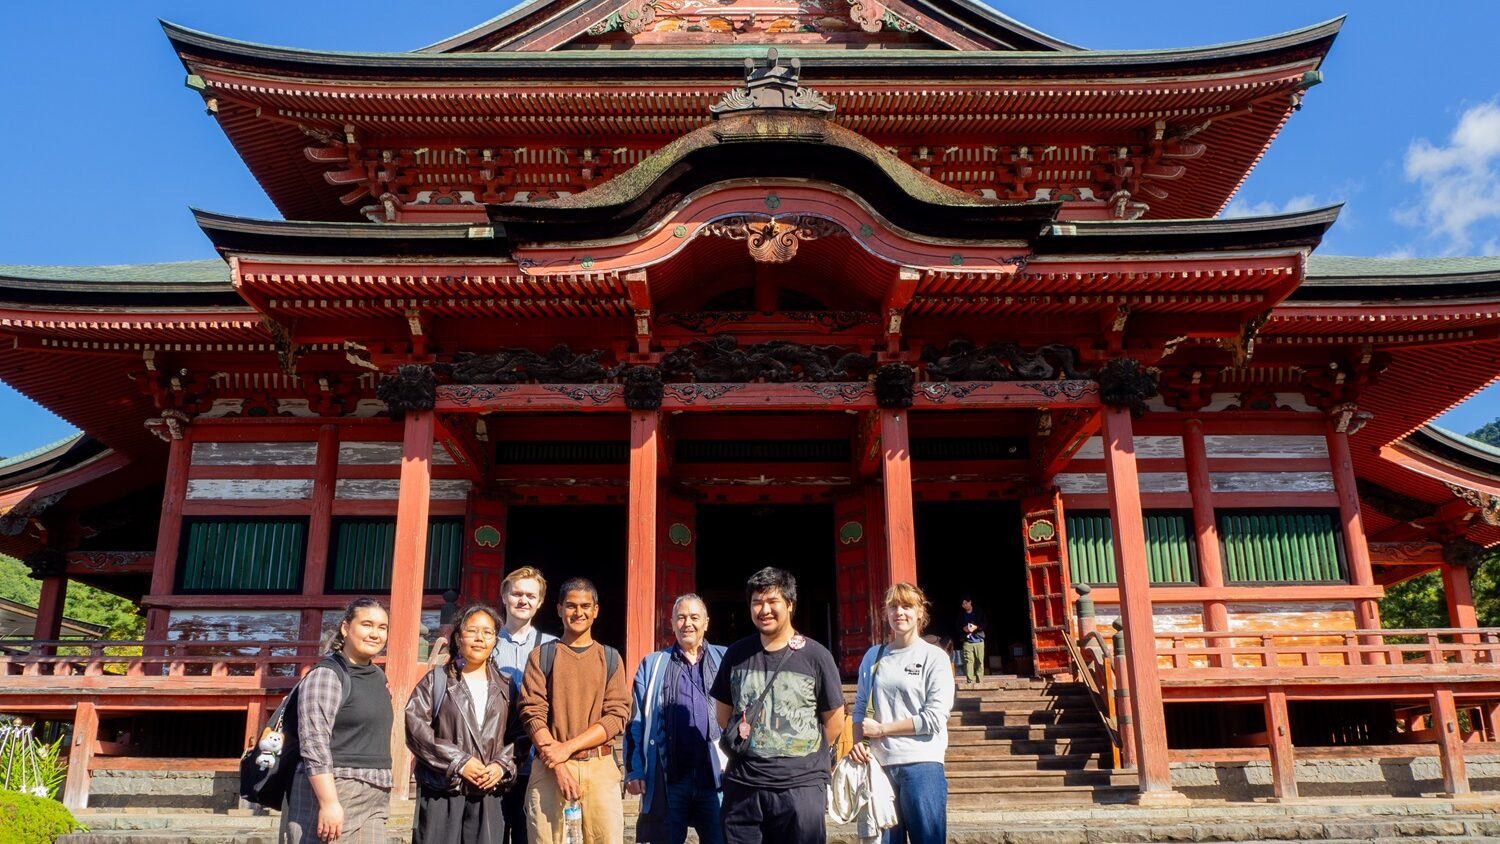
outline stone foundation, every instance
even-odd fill
[[[95,770],[90,778],[89,808],[121,808],[142,807],[211,812],[224,812],[238,807],[238,772],[217,771],[145,770]]]
[[[1305,797],[1412,797],[1444,791],[1439,761],[1436,756],[1298,760],[1294,766],[1299,795]],[[1171,765],[1173,786],[1194,799],[1249,800],[1273,796],[1269,761],[1242,762],[1178,762]],[[1475,791],[1500,791],[1500,756],[1472,756],[1467,758],[1467,770],[1471,788]]]

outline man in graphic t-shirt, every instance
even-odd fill
[[[767,566],[747,581],[750,614],[759,632],[728,647],[711,690],[721,728],[738,731],[749,738],[748,752],[730,762],[723,778],[722,819],[726,844],[773,842],[780,844],[820,844],[826,840],[825,814],[830,762],[828,750],[840,732],[843,720],[842,689],[837,665],[827,649],[797,633],[790,624],[796,600],[795,578],[784,570]]]

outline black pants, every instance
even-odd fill
[[[527,844],[527,828],[525,814],[525,794],[530,775],[520,775],[511,789],[503,794],[501,801],[501,809],[504,822],[502,837],[503,844]]]
[[[502,795],[469,796],[437,792],[422,788],[419,793],[415,815],[412,840],[413,844],[505,844],[507,827],[503,822]]]
[[[725,780],[723,787],[722,819],[726,844],[760,844],[765,841],[778,844],[825,844],[826,785],[819,784],[783,789],[752,788]]]

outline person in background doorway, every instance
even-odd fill
[[[962,659],[966,680],[970,683],[978,683],[984,679],[985,669],[985,629],[987,625],[987,619],[983,612],[976,608],[971,596],[964,596],[961,601],[962,611],[959,618],[959,638],[962,644]]]
[[[395,715],[384,671],[371,662],[386,646],[389,623],[388,611],[374,598],[362,597],[351,602],[346,608],[327,656],[308,673],[298,691],[298,731],[302,760],[295,775],[282,817],[279,835],[280,844],[310,844],[337,841],[347,844],[386,844],[389,795],[393,783],[390,738]]]
[[[700,844],[723,844],[720,814],[721,758],[717,744],[720,732],[709,692],[716,678],[726,648],[706,643],[710,617],[703,600],[693,593],[676,598],[671,612],[676,644],[646,656],[634,677],[632,715],[625,732],[626,790],[642,797],[636,832],[636,841],[684,844],[689,826],[696,830]]]
[[[414,689],[405,708],[406,742],[416,759],[417,799],[412,844],[501,844],[505,832],[501,793],[515,781],[514,749],[509,742],[516,716],[509,682],[490,659],[495,646],[499,612],[478,603],[463,610],[455,620],[449,639],[449,662],[445,667],[427,672]]]
[[[829,750],[842,730],[844,709],[839,669],[828,649],[794,631],[791,620],[796,606],[796,581],[789,572],[768,566],[752,576],[746,584],[751,617],[759,633],[729,646],[709,694],[715,699],[719,728],[735,730],[749,742],[744,753],[731,760],[723,778],[722,816],[725,841],[731,844],[822,844],[826,839],[825,815],[830,777]]]
[[[599,591],[588,579],[572,578],[559,587],[558,611],[564,626],[562,639],[537,646],[528,658],[521,687],[521,719],[536,748],[535,762],[525,795],[528,838],[531,844],[562,844],[564,835],[564,808],[575,801],[581,809],[584,840],[592,844],[618,844],[623,841],[622,774],[613,757],[611,741],[622,731],[629,716],[630,699],[618,651],[593,640],[591,630],[599,612]]]
[[[492,659],[510,684],[512,705],[518,709],[522,676],[529,656],[537,645],[558,638],[535,628],[532,622],[545,597],[546,581],[541,572],[533,567],[527,566],[512,570],[502,582],[500,592],[501,607],[505,614],[504,625],[499,632]],[[517,772],[515,784],[501,798],[505,829],[504,840],[506,844],[527,844],[524,796],[532,765],[532,746],[530,738],[524,732],[516,738],[514,750]]]
[[[884,617],[890,632],[889,644],[869,648],[860,665],[853,718],[855,743],[850,756],[857,762],[868,763],[872,755],[883,769],[895,792],[897,825],[884,833],[884,844],[942,844],[946,841],[947,785],[943,763],[948,742],[947,723],[955,700],[955,681],[946,652],[918,636],[929,620],[929,603],[920,587],[904,582],[889,587],[884,600]]]

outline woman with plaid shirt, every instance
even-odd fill
[[[385,673],[371,662],[385,647],[390,619],[383,605],[371,598],[358,598],[347,607],[328,655],[308,673],[297,691],[298,735],[302,757],[283,813],[279,839],[282,844],[313,844],[338,840],[347,844],[387,844],[386,815],[393,780],[390,747],[393,713]]]

